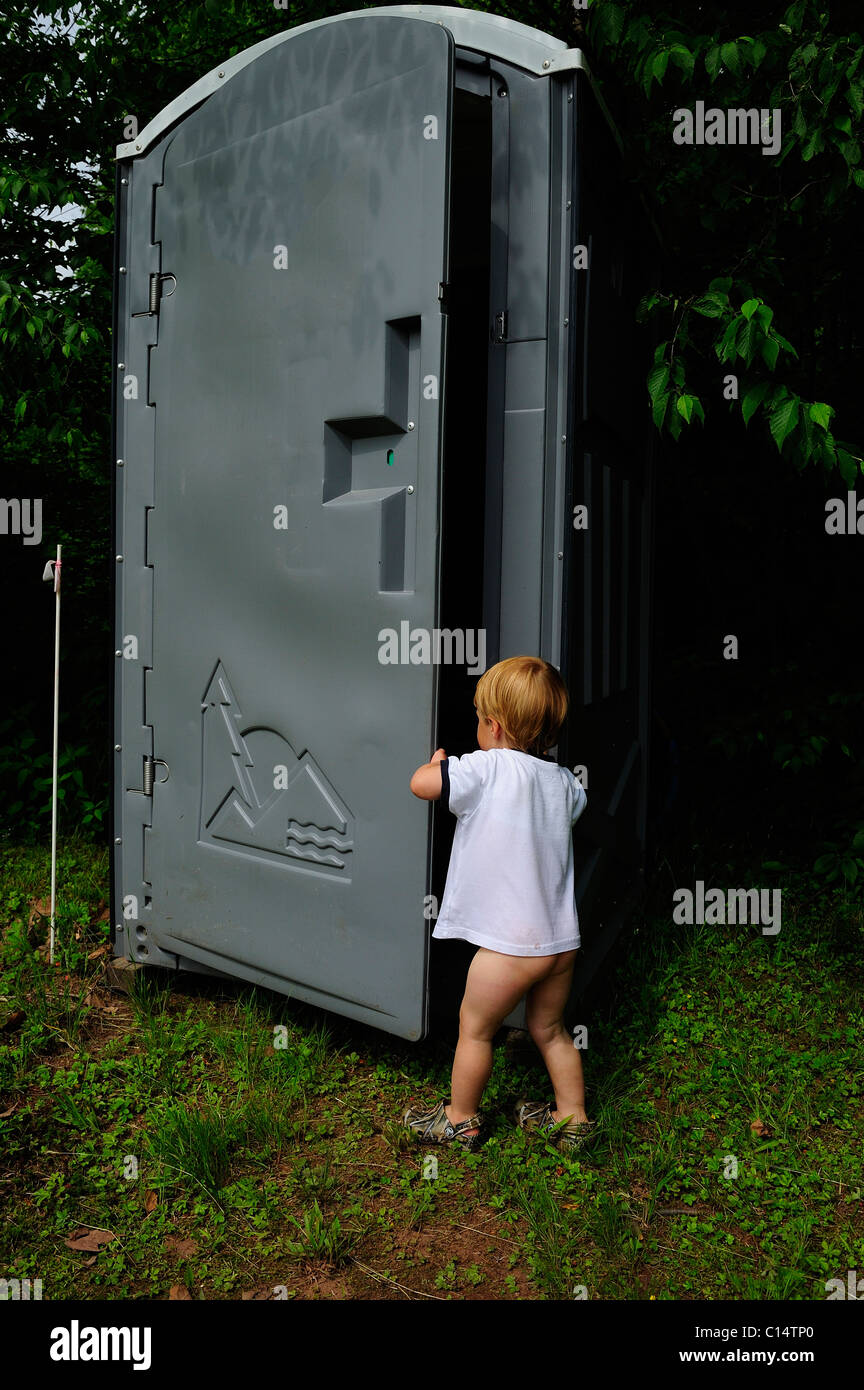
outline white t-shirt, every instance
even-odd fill
[[[479,751],[442,761],[442,801],[458,818],[443,897],[433,937],[458,938],[513,956],[551,955],[580,947],[578,918],[574,898],[572,827],[587,806],[587,794],[572,772],[554,762],[519,750],[503,748]]]

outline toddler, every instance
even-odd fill
[[[586,792],[572,773],[544,754],[556,741],[569,704],[566,689],[557,669],[539,658],[520,656],[500,661],[479,679],[475,693],[478,751],[461,757],[447,757],[441,748],[411,776],[410,791],[424,800],[440,799],[458,818],[441,908],[433,934],[437,938],[462,938],[479,946],[470,964],[460,1014],[459,1037],[452,1070],[450,1103],[440,1102],[432,1112],[408,1109],[402,1120],[413,1135],[429,1143],[457,1143],[471,1150],[482,1141],[484,1125],[478,1106],[492,1070],[492,1039],[506,1017],[526,995],[527,1028],[543,1057],[555,1095],[555,1108],[544,1102],[518,1101],[515,1120],[523,1128],[557,1132],[559,1147],[579,1148],[595,1133],[584,1109],[584,1083],[580,1055],[562,1024],[580,938],[574,898],[572,826],[587,806]]]

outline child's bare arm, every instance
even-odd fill
[[[438,749],[433,755],[431,761],[417,768],[410,781],[410,789],[416,797],[427,800],[438,800],[442,793],[442,777],[440,764],[446,757],[445,749]]]

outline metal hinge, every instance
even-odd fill
[[[507,341],[508,323],[508,310],[502,310],[495,314],[493,330],[492,331],[492,341],[496,343],[502,343]]]
[[[445,313],[449,312],[449,298],[450,284],[443,282],[438,282],[438,299],[441,312]]]
[[[174,280],[176,289],[176,277],[171,273],[151,273],[149,277],[149,310],[133,313],[130,317],[153,316],[158,314],[162,295],[162,281],[169,279]],[[171,297],[173,290],[164,297]]]

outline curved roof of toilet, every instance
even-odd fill
[[[260,42],[228,59],[193,84],[158,113],[134,139],[117,145],[116,156],[120,160],[142,154],[172,125],[262,54],[304,32],[325,25],[379,16],[415,19],[440,24],[451,32],[456,46],[493,56],[540,76],[575,68],[587,69],[582,50],[568,48],[565,43],[537,29],[501,16],[459,7],[425,4],[407,4],[369,8],[332,16],[294,27]]]

